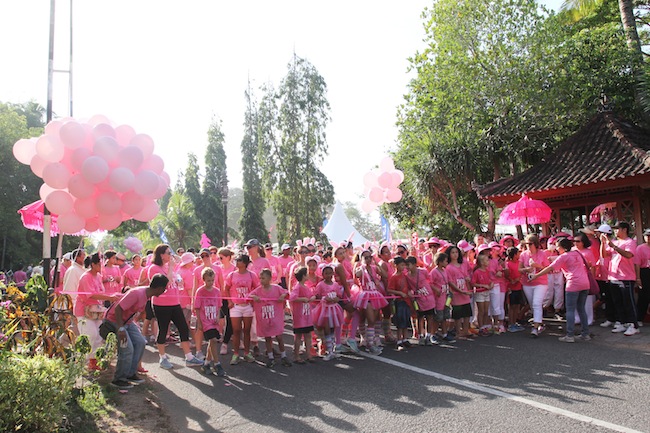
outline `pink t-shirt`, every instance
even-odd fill
[[[277,259],[281,266],[283,271],[283,277],[287,277],[288,268],[294,261],[293,257],[289,256],[285,257],[286,256],[282,255],[278,257],[277,258]]]
[[[529,250],[521,252],[519,264],[523,267],[530,267],[530,259],[532,258],[535,263],[542,266],[542,269],[548,266],[549,262],[548,258],[544,250],[538,250],[533,256]],[[547,274],[539,277],[534,280],[530,281],[526,278],[523,283],[524,286],[548,285],[548,279]],[[539,272],[541,269],[536,269],[535,273]]]
[[[278,285],[272,284],[267,288],[259,286],[249,293],[249,298],[253,296],[258,296],[260,301],[253,302],[257,327],[257,334],[261,337],[273,337],[282,335],[284,331],[284,306],[285,302],[279,300],[280,296],[289,292]]]
[[[583,248],[582,250],[574,249],[572,249],[581,253],[585,259],[585,260],[590,267],[592,267],[596,264],[596,260],[590,248]]]
[[[260,272],[265,268],[271,268],[271,266],[269,262],[266,258],[262,257],[259,257],[253,260],[252,260],[248,267],[248,270],[253,272],[259,277]]]
[[[142,270],[141,266],[140,268],[129,267],[124,273],[123,277],[124,279],[124,285],[132,288],[138,286],[139,281]]]
[[[650,268],[650,246],[646,243],[637,246],[634,258],[637,265],[641,268]]]
[[[484,285],[488,285],[492,282],[489,270],[487,269],[476,269],[473,274],[471,281],[472,285],[479,284]],[[490,289],[483,287],[476,287],[475,289],[477,293],[489,291]]]
[[[440,289],[440,295],[435,295],[435,310],[443,310],[445,306],[446,299],[449,292],[448,279],[447,274],[445,270],[441,270],[436,267],[429,273],[430,282],[431,286]]]
[[[565,290],[568,292],[577,292],[589,289],[589,282],[586,267],[581,254],[576,251],[571,251],[560,255],[551,265],[554,269],[561,270],[565,277],[566,281],[566,285]]]
[[[523,289],[522,284],[522,275],[519,271],[519,262],[511,261],[506,262],[507,271],[508,269],[509,280],[517,280],[514,282],[509,281],[507,286],[509,290],[514,291],[519,291]]]
[[[495,289],[498,285],[500,292],[507,292],[507,286],[508,282],[505,276],[504,264],[495,258],[489,258],[488,270],[490,271],[490,275],[494,284]],[[501,272],[501,277],[497,276],[497,272]]]
[[[417,302],[421,311],[427,311],[435,308],[436,300],[433,292],[430,287],[429,277],[425,269],[418,268],[417,271],[416,276],[411,276],[409,272],[406,275],[407,283],[409,287],[409,290],[413,291],[415,295],[415,299]]]
[[[122,288],[121,281],[121,274],[120,269],[116,266],[105,266],[102,270],[102,281],[108,279],[109,277],[113,277],[113,281],[108,281],[103,283],[105,293],[108,294],[120,293]]]
[[[272,275],[272,280],[271,280],[273,284],[279,284],[281,280],[282,275],[278,272],[278,268],[280,267],[280,263],[277,257],[270,255],[272,256],[267,256],[266,258],[269,263]]]
[[[340,301],[343,297],[343,286],[333,281],[332,284],[328,284],[322,281],[317,284],[314,294],[319,298],[320,298],[322,303],[326,303],[325,299],[338,297]]]
[[[448,281],[452,282],[461,290],[468,291],[466,278],[468,275],[465,269],[461,264],[457,266],[454,264],[450,264],[445,269],[447,275]],[[452,294],[452,306],[456,306],[465,305],[470,303],[470,296],[467,294],[460,293],[450,289]]]
[[[192,297],[194,278],[192,267],[186,268],[181,267],[177,271],[178,275],[181,277],[181,281],[179,283],[179,296],[180,304],[182,308],[191,308]]]
[[[221,293],[218,287],[213,286],[211,290],[206,289],[204,284],[203,286],[199,287],[195,295],[194,306],[194,310],[199,310],[199,314],[198,316],[201,321],[203,331],[214,329],[219,329],[219,311],[222,305]]]
[[[251,292],[260,285],[258,276],[249,270],[243,273],[236,271],[229,274],[226,278],[225,285],[228,290],[229,296],[232,298],[231,301],[236,304],[245,304],[249,303],[249,293]]]
[[[139,287],[135,287],[128,291],[117,303],[122,309],[122,320],[129,320],[123,324],[134,322],[133,321],[138,313],[144,311],[147,300],[146,292],[147,286],[141,286]],[[115,317],[115,306],[112,306],[108,311],[106,315],[106,319],[114,323],[116,322]]]
[[[609,280],[629,281],[627,280],[636,281],[636,274],[634,266],[634,257],[630,258],[624,258],[621,254],[617,253],[614,249],[607,246],[607,251],[611,253],[611,258],[609,266],[608,279]],[[628,238],[624,240],[617,239],[612,242],[622,250],[630,252],[634,254],[637,248],[636,241],[631,238]]]
[[[313,295],[313,290],[305,285],[298,283],[294,287],[289,296],[293,320],[293,328],[295,329],[313,326],[313,320],[311,314],[312,308],[309,302],[294,301],[298,298],[311,298]]]
[[[180,305],[179,291],[176,279],[176,275],[175,272],[167,285],[165,292],[160,296],[156,296],[152,297],[152,304],[158,306],[171,306]],[[149,281],[156,274],[161,273],[167,276],[168,274],[164,268],[158,265],[152,264],[148,270],[147,277]]]
[[[103,305],[103,301],[90,299],[90,295],[97,293],[104,293],[104,288],[102,284],[102,279],[101,274],[92,275],[91,271],[86,271],[79,280],[78,291],[83,293],[76,294],[77,295],[74,307],[74,316],[81,317],[85,316],[85,307],[91,305]]]

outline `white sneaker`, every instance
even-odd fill
[[[640,333],[640,330],[632,325],[630,325],[624,333],[625,336],[631,336]]]
[[[604,328],[605,328],[609,327],[613,325],[613,322],[612,322],[608,320],[607,320],[599,325]]]
[[[335,354],[333,352],[329,352],[323,357],[323,361],[329,361],[333,359],[335,359]]]
[[[195,355],[194,356],[198,359],[202,361],[206,360],[205,359],[205,355],[200,351],[197,351]]]
[[[614,327],[611,332],[614,333],[621,333],[626,331],[627,329],[628,328],[624,325],[620,324],[615,326]]]
[[[220,354],[223,355],[229,354],[228,353],[228,345],[226,343],[222,343],[220,350]]]

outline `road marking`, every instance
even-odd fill
[[[614,431],[626,433],[643,433],[643,432],[584,415],[515,395],[492,388],[472,381],[456,378],[417,367],[387,358],[370,355],[365,353],[361,353],[362,356],[397,367],[458,385],[478,391],[493,395],[521,403],[556,414],[568,417],[579,421],[609,429]]]

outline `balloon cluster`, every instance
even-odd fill
[[[402,197],[402,191],[398,188],[404,179],[404,175],[402,171],[395,169],[394,162],[391,157],[386,157],[379,163],[379,169],[375,169],[365,174],[363,179],[365,187],[364,193],[367,197],[363,202],[361,207],[364,212],[370,213],[383,203],[395,203],[400,201]]]
[[[130,251],[135,254],[140,253],[143,249],[143,245],[141,241],[137,238],[132,236],[128,237],[124,240],[124,246]]]
[[[167,191],[170,181],[169,175],[164,170],[164,161],[154,153],[154,143],[151,137],[145,134],[137,134],[130,125],[121,125],[114,127],[106,117],[97,114],[84,123],[70,118],[52,121],[46,125],[44,134],[37,138],[19,140],[14,144],[13,153],[18,161],[31,167],[34,174],[43,179],[44,183],[38,192],[49,210],[58,216],[58,228],[65,233],[76,233],[83,229],[89,232],[115,229],[124,221],[132,218],[144,222],[152,220],[160,210],[155,200],[161,198]]]

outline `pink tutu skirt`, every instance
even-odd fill
[[[351,298],[353,305],[356,309],[367,309],[368,304],[372,305],[373,309],[378,310],[382,309],[388,305],[387,301],[380,291],[376,290],[364,290],[356,284],[351,289]]]
[[[318,327],[327,328],[334,328],[341,327],[344,321],[343,308],[337,303],[329,303],[321,302],[312,312],[312,316],[314,319],[314,325]]]

